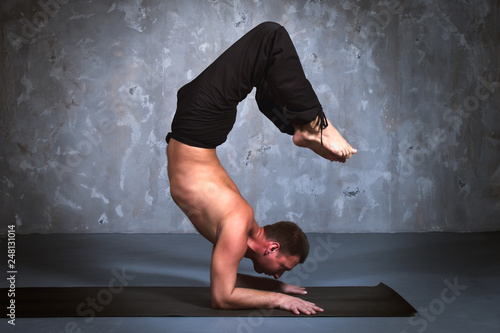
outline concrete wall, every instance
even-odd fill
[[[17,224],[18,233],[96,232],[195,232],[169,195],[164,138],[175,110],[177,89],[192,79],[234,41],[262,21],[275,21],[286,26],[297,48],[305,70],[331,120],[360,153],[344,165],[323,160],[311,152],[293,146],[290,137],[280,133],[256,108],[253,92],[239,107],[238,120],[226,143],[217,151],[223,164],[253,208],[260,224],[286,219],[298,222],[306,231],[327,232],[477,231],[500,229],[500,11],[497,0],[443,1],[294,0],[269,1],[255,0],[101,1],[65,0],[19,1],[1,1],[1,96],[1,233],[7,229],[7,224]]]

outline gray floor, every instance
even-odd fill
[[[255,317],[235,318],[79,318],[29,319],[17,318],[15,327],[8,324],[7,318],[1,319],[0,332],[93,332],[279,332],[391,332],[402,333],[425,332],[453,332],[500,333],[500,233],[451,234],[447,233],[422,233],[417,234],[309,234],[311,249],[309,260],[283,277],[285,281],[311,286],[373,285],[384,282],[405,297],[420,313],[414,318],[272,318]],[[68,234],[64,235],[18,235],[16,243],[17,287],[36,286],[106,286],[112,281],[131,286],[208,286],[211,245],[198,235],[116,234]],[[250,262],[243,261],[240,272],[252,273]],[[2,251],[7,256],[5,239],[1,239]],[[7,272],[6,259],[1,261],[3,271]],[[2,279],[0,287],[7,287],[7,279]]]

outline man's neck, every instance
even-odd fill
[[[259,253],[265,250],[266,242],[266,240],[263,227],[259,227],[258,231],[256,233],[250,234],[247,240],[247,250],[245,256],[246,258],[250,258],[250,259],[254,257],[256,253]]]

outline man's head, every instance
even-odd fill
[[[263,226],[266,243],[264,252],[254,260],[254,267],[257,272],[273,276],[277,279],[286,271],[289,271],[299,263],[304,263],[309,253],[309,245],[307,237],[301,229],[294,222],[282,221],[274,224]]]

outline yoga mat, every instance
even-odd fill
[[[208,287],[51,287],[47,288],[39,287],[32,288],[16,288],[15,297],[16,317],[154,317],[174,316],[201,317],[242,317],[251,316],[274,317],[297,317],[293,313],[278,309],[224,310],[215,310],[210,307],[210,292]],[[315,303],[326,311],[314,316],[329,317],[372,317],[376,316],[391,317],[413,316],[417,311],[397,293],[385,284],[381,283],[373,287],[307,287],[308,294],[300,297]],[[3,305],[11,301],[7,298],[8,290],[4,288],[0,291]]]

